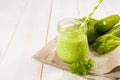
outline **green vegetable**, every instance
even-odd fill
[[[120,24],[116,26],[111,29],[107,32],[107,34],[111,34],[115,36],[120,37]]]
[[[100,54],[104,54],[108,52],[113,50],[114,49],[118,46],[120,45],[120,38],[110,34],[106,34],[104,35],[103,35],[97,38],[95,42],[92,46],[94,50]]]
[[[89,44],[92,44],[99,35],[98,35],[94,29],[94,24],[98,21],[96,19],[92,18],[90,18],[87,24],[88,29],[87,30],[87,36]]]
[[[120,16],[118,15],[111,15],[113,16],[109,16],[100,20],[96,22],[94,27],[96,32],[101,35],[102,34],[103,34],[109,30],[120,21]]]
[[[95,32],[94,27],[95,23],[99,20],[93,18],[89,18],[88,20],[87,27],[87,33],[88,43],[91,44],[92,44],[99,35]],[[86,19],[84,18],[80,19],[83,21]]]
[[[78,62],[70,64],[70,66],[69,67],[72,72],[77,74],[84,75],[88,74],[89,72],[93,70],[94,62],[92,59],[83,59],[85,60],[81,60]]]

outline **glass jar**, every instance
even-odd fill
[[[82,59],[85,59],[87,57],[88,51],[88,44],[86,30],[87,32],[87,27],[86,25],[81,28],[79,28],[80,26],[83,22],[78,19],[65,19],[61,20],[59,23],[58,21],[58,25],[57,29],[59,33],[58,35],[57,42],[57,53],[58,57],[65,61],[65,62],[72,63]]]

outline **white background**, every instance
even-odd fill
[[[41,71],[42,65],[41,63],[33,59],[32,58],[33,55],[41,48],[57,35],[57,29],[56,31],[57,26],[56,26],[58,21],[64,18],[73,18],[77,17],[80,18],[87,15],[95,4],[97,3],[97,0],[0,0],[0,80],[40,80]],[[78,80],[78,77],[73,75],[72,74],[53,67],[48,65],[44,65],[43,70],[42,76],[42,80]],[[93,16],[94,17],[99,19],[109,15],[116,14],[120,14],[120,1],[118,0],[104,0],[100,7],[97,10]],[[80,78],[79,76],[79,80],[83,80]]]

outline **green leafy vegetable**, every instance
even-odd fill
[[[104,35],[103,35],[97,38],[96,41],[92,46],[94,50],[100,54],[104,54],[108,52],[113,50],[114,49],[118,46],[120,45],[120,38],[110,34],[106,34]]]
[[[70,67],[71,72],[78,74],[85,75],[89,73],[89,72],[93,70],[94,62],[92,59],[85,59],[83,60],[79,60],[81,61],[70,64],[69,69]]]

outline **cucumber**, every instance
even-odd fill
[[[120,24],[116,26],[111,29],[107,32],[107,34],[111,34],[115,36],[120,37]]]
[[[99,35],[95,32],[94,27],[95,23],[99,20],[92,18],[90,18],[87,24],[88,30],[87,28],[87,33],[88,43],[91,44],[94,42]]]
[[[87,33],[88,43],[91,44],[94,42],[99,35],[95,32],[94,27],[95,24],[98,20],[94,18],[93,19],[92,17],[88,19],[87,28]],[[86,17],[79,20],[84,21]]]
[[[105,33],[109,30],[120,21],[120,16],[116,14],[116,15],[109,16],[102,19],[96,22],[94,27],[96,32],[100,35],[104,34]]]
[[[93,45],[92,44],[92,49],[102,55],[107,53],[111,51],[116,48],[116,47],[120,45],[120,38],[115,36],[111,34],[106,34],[104,35],[103,35],[97,38]]]

